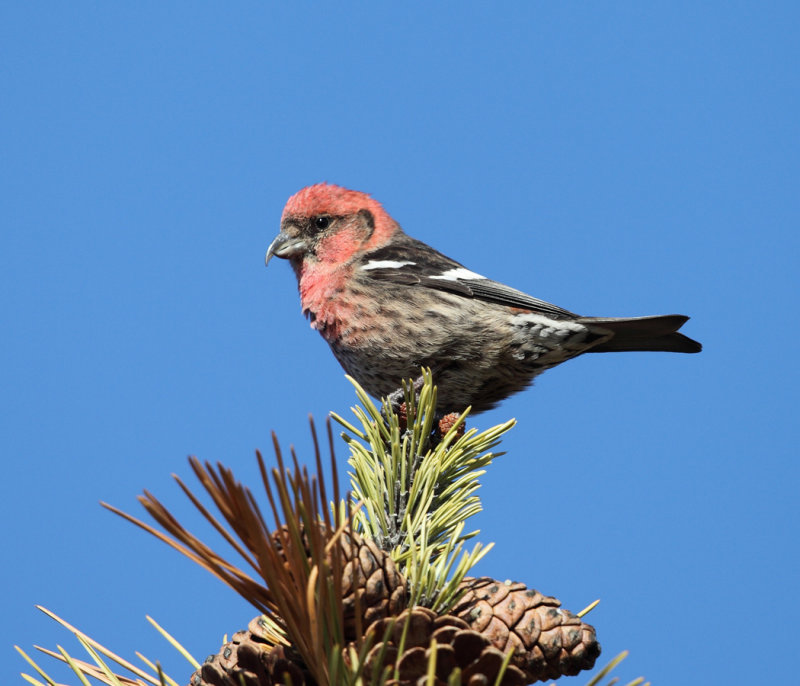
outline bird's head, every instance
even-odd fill
[[[282,214],[280,232],[269,246],[266,255],[266,264],[274,256],[290,260],[295,268],[304,262],[325,263],[332,266],[346,263],[357,254],[379,247],[400,229],[379,203],[365,193],[349,190],[332,184],[322,183],[304,188],[289,198]]]

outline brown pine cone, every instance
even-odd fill
[[[360,609],[362,631],[372,622],[382,618],[398,614],[407,605],[407,592],[405,579],[397,570],[394,562],[388,553],[382,550],[370,539],[363,538],[354,532],[345,532],[340,536],[338,549],[341,555],[342,573],[342,590],[345,637],[349,641],[356,639],[356,607]],[[291,539],[286,538],[284,527],[272,535],[281,548],[285,544],[291,545]],[[307,556],[310,551],[305,533],[303,542]]]
[[[360,537],[354,533],[350,537],[346,532],[341,538],[341,551],[344,564],[343,571],[343,598],[346,638],[354,638],[356,629],[356,609],[358,604],[362,616],[361,631],[374,621],[397,614],[407,606],[407,591],[405,579],[397,570],[394,562],[390,555],[378,547],[373,540]]]
[[[489,640],[491,644],[505,653],[513,647],[512,663],[524,671],[527,683],[577,674],[583,670],[592,668],[600,652],[594,628],[569,611],[561,610],[559,600],[544,595],[519,583],[497,581],[487,577],[475,578],[464,578],[461,585],[466,591],[452,612]]]
[[[293,686],[314,686],[314,682],[297,653],[290,648],[274,645],[266,639],[263,627],[260,623],[261,617],[257,617],[250,622],[247,630],[235,633],[231,641],[223,645],[219,653],[209,656],[200,668],[191,677],[189,686]]]
[[[365,674],[369,677],[383,652],[383,667],[390,666],[398,670],[398,678],[387,681],[387,686],[416,686],[425,684],[428,665],[431,653],[431,639],[435,640],[437,646],[436,659],[435,686],[446,686],[449,676],[458,667],[461,671],[461,683],[465,686],[480,686],[495,683],[504,659],[503,653],[491,645],[488,639],[470,628],[466,622],[452,615],[438,615],[427,608],[415,607],[402,612],[392,624],[393,618],[386,618],[375,622],[367,629],[367,638],[375,643],[365,659]],[[513,665],[508,665],[500,682],[501,686],[523,686],[526,682],[523,672]]]

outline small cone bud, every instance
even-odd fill
[[[444,437],[457,422],[461,415],[458,413],[449,413],[440,419],[438,423],[438,431],[441,437]],[[465,425],[463,422],[457,430],[457,434],[459,437],[463,435],[465,430]]]

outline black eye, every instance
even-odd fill
[[[322,215],[323,216],[317,216],[314,220],[314,225],[317,229],[322,230],[326,228],[330,225],[330,218],[326,216]]]

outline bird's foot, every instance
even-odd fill
[[[440,443],[460,418],[461,414],[457,412],[444,414],[437,411],[434,416],[433,428],[429,437],[429,447],[434,448]],[[408,416],[406,403],[402,402],[396,411],[399,421],[399,427],[401,432],[408,431]],[[463,422],[456,430],[457,437],[463,436],[465,430],[465,425]]]
[[[401,387],[389,394],[386,399],[389,405],[394,412],[400,414],[406,414],[406,406],[404,389]]]
[[[433,429],[430,437],[431,447],[435,447],[455,424],[461,415],[459,412],[446,413],[436,409],[433,419]],[[398,415],[401,431],[407,431],[409,416],[406,400],[405,389],[401,387],[387,396],[387,400],[392,410]],[[413,382],[413,390],[415,397],[415,408],[418,404],[420,391],[424,383],[424,377],[420,376]],[[466,426],[462,423],[458,429],[458,436],[463,435]]]
[[[401,412],[401,407],[403,407],[403,413],[406,414],[405,408],[406,402],[405,390],[402,386],[387,396],[387,400],[394,412],[399,413]],[[415,406],[418,404],[420,391],[424,383],[424,376],[419,376],[413,383],[413,390],[415,398]]]

